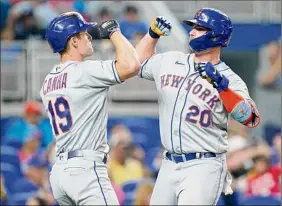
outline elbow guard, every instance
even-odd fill
[[[259,114],[253,103],[247,100],[242,100],[244,101],[239,102],[236,107],[232,110],[230,114],[231,114],[232,118],[248,127],[252,128],[257,126],[259,124],[260,120]]]
[[[254,104],[251,100],[246,100],[241,96],[232,90],[228,88],[227,89],[220,92],[219,94],[221,98],[227,112],[231,114],[232,118],[248,127],[252,128],[257,126],[259,124],[260,120],[259,114]]]

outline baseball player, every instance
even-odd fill
[[[230,186],[230,176],[227,171],[225,155],[228,149],[227,130],[227,123],[230,116],[239,122],[249,127],[254,127],[259,124],[260,118],[254,102],[250,97],[246,85],[240,77],[231,70],[220,58],[221,47],[226,47],[230,40],[232,32],[232,23],[229,17],[221,11],[210,8],[203,8],[198,11],[192,20],[183,22],[192,27],[190,34],[189,45],[192,52],[187,54],[177,51],[155,54],[155,46],[160,36],[168,36],[171,30],[171,22],[163,17],[157,17],[152,23],[149,31],[137,45],[136,50],[141,63],[140,77],[150,80],[155,81],[158,94],[161,141],[165,149],[164,157],[152,195],[150,205],[216,205],[221,193],[232,193]]]
[[[56,141],[56,152],[57,158],[50,175],[50,179],[53,195],[60,205],[118,205],[118,200],[109,180],[106,166],[107,154],[109,150],[106,137],[107,113],[107,94],[110,86],[120,83],[138,73],[140,66],[135,49],[120,32],[118,23],[114,20],[110,20],[103,23],[99,26],[95,23],[86,22],[80,14],[76,12],[68,12],[58,16],[51,21],[46,31],[46,38],[55,53],[59,53],[61,60],[59,64],[54,66],[50,73],[46,76],[41,89],[40,94],[46,110],[47,111]],[[102,38],[111,40],[116,50],[116,60],[98,61],[84,59],[94,54],[90,36],[86,30],[94,26],[99,32]]]

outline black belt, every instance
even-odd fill
[[[195,159],[207,158],[216,157],[216,155],[215,153],[207,152],[192,153],[184,154],[172,154],[168,152],[166,152],[166,157],[170,160],[176,163],[183,162]]]
[[[67,152],[67,159],[70,159],[76,157],[84,157],[83,151],[81,150],[73,150],[75,151],[71,151]],[[107,162],[107,156],[105,153],[103,160],[102,161],[105,165]]]

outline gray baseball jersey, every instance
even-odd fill
[[[161,140],[164,148],[171,153],[176,153],[181,154],[195,152],[205,152],[222,153],[226,152],[228,148],[227,135],[227,129],[228,115],[216,89],[204,79],[200,77],[198,72],[194,69],[194,54],[186,54],[175,51],[157,54],[146,60],[142,65],[139,75],[143,78],[150,80],[155,81],[158,93],[160,130]],[[243,80],[228,67],[223,61],[214,66],[218,71],[226,76],[230,81],[229,87],[240,94],[245,98],[250,99],[247,87]]]
[[[46,77],[43,83],[40,93],[43,103],[48,114],[56,141],[56,151],[57,155],[61,152],[65,152],[75,150],[92,150],[105,153],[109,153],[109,147],[107,143],[106,133],[107,117],[108,119],[107,108],[107,97],[109,86],[121,83],[116,70],[115,61],[110,60],[104,61],[98,61],[89,60],[81,62],[69,61],[63,64],[56,65]]]

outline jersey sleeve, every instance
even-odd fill
[[[249,93],[248,89],[245,83],[238,75],[233,72],[231,72],[227,74],[223,74],[229,79],[229,88],[231,89],[243,97],[248,104],[242,104],[241,107],[238,104],[237,110],[233,112],[233,118],[235,117],[236,111],[240,113],[241,111],[245,111],[247,109],[243,107],[249,105],[251,105],[247,107],[250,108],[250,112],[252,115],[252,119],[245,124],[248,127],[252,128],[257,126],[260,122],[260,116],[257,108],[255,103],[250,96]]]
[[[248,89],[245,83],[238,75],[233,72],[232,73],[224,74],[229,80],[229,88],[241,95],[242,97],[246,99],[251,100]]]
[[[144,78],[148,80],[154,81],[156,75],[160,69],[161,68],[161,64],[163,60],[163,54],[156,54],[151,57],[147,59],[141,64],[141,68],[139,73],[138,75],[142,78]]]
[[[101,86],[108,87],[113,85],[122,83],[118,75],[116,67],[115,60],[97,61],[96,61],[89,60],[84,62],[83,68],[84,72],[84,77],[87,83],[91,86]]]

